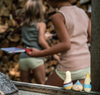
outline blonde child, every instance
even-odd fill
[[[39,50],[45,49],[50,47],[49,46],[45,39],[45,34],[46,26],[44,22],[44,9],[41,1],[37,0],[28,0],[26,3],[25,8],[25,12],[24,21],[22,29],[22,41],[24,44],[24,48],[28,47],[35,48]],[[26,82],[30,82],[30,71],[31,69],[33,73],[33,77],[35,78],[36,83],[43,84],[45,83],[45,73],[44,62],[42,57],[30,57],[25,53],[21,53],[19,59],[19,64],[21,71],[21,81]],[[54,58],[58,59],[60,58],[56,55],[54,55]]]
[[[87,43],[90,43],[91,39],[91,23],[87,15],[84,10],[81,9],[76,6],[74,6],[70,4],[70,0],[48,0],[48,2],[53,8],[57,8],[59,9],[57,13],[52,16],[52,21],[59,39],[60,41],[61,42],[52,47],[45,50],[38,50],[33,48],[31,49],[32,51],[27,53],[28,55],[32,57],[33,56],[38,57],[43,56],[50,55],[58,53],[61,53],[61,57],[60,60],[62,60],[58,63],[57,67],[50,77],[48,79],[45,84],[47,85],[60,86],[60,87],[64,85],[63,84],[65,77],[65,72],[67,71],[71,71],[71,74],[72,80],[74,83],[78,80],[83,84],[84,84],[84,80],[87,72],[90,72],[90,52],[89,52]]]

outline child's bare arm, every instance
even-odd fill
[[[40,46],[44,49],[46,49],[50,47],[47,42],[45,38],[45,33],[46,27],[45,23],[39,23],[38,22],[37,27],[39,30],[38,42]],[[53,57],[55,59],[58,61],[60,61],[60,59],[58,55],[54,54]]]
[[[89,23],[88,30],[88,39],[87,43],[90,43],[91,41],[91,20],[89,18],[89,22],[87,23]]]
[[[71,45],[68,33],[65,27],[64,22],[64,18],[62,14],[60,13],[55,13],[57,14],[53,15],[52,20],[53,23],[56,31],[59,39],[61,41],[59,43],[52,47],[41,51],[34,49],[32,49],[32,52],[28,52],[29,55],[32,56],[39,57],[40,56],[44,56],[56,54],[61,52],[66,51],[70,49]]]
[[[38,42],[40,46],[44,49],[50,48],[49,47],[49,46],[45,39],[45,33],[46,27],[45,23],[41,22],[42,23],[38,23],[37,26],[37,27],[39,30]]]

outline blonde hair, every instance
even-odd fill
[[[40,21],[44,21],[44,8],[42,2],[38,0],[28,0],[26,3],[25,7],[24,8],[24,23],[22,24],[30,26],[34,24],[36,22]]]

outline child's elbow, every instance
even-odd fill
[[[70,50],[71,47],[71,43],[70,42],[65,44],[66,50]]]
[[[41,46],[43,42],[42,40],[38,40],[38,44]]]
[[[69,45],[67,47],[69,51],[71,48],[71,44],[67,44]]]
[[[45,43],[46,41],[44,39],[40,39],[39,41],[38,39],[38,43],[43,49],[45,45]]]
[[[87,43],[91,43],[91,38],[88,38],[88,39]]]

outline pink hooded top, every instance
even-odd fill
[[[68,71],[73,71],[83,69],[89,67],[90,67],[90,54],[87,43],[88,33],[87,34],[88,26],[88,21],[89,19],[87,15],[84,10],[79,8],[76,6],[64,6],[60,8],[58,12],[59,12],[64,16],[65,20],[65,25],[67,32],[68,32],[71,44],[71,46],[70,50],[62,52],[61,55],[61,60],[57,67],[58,70],[65,71],[70,70]]]

